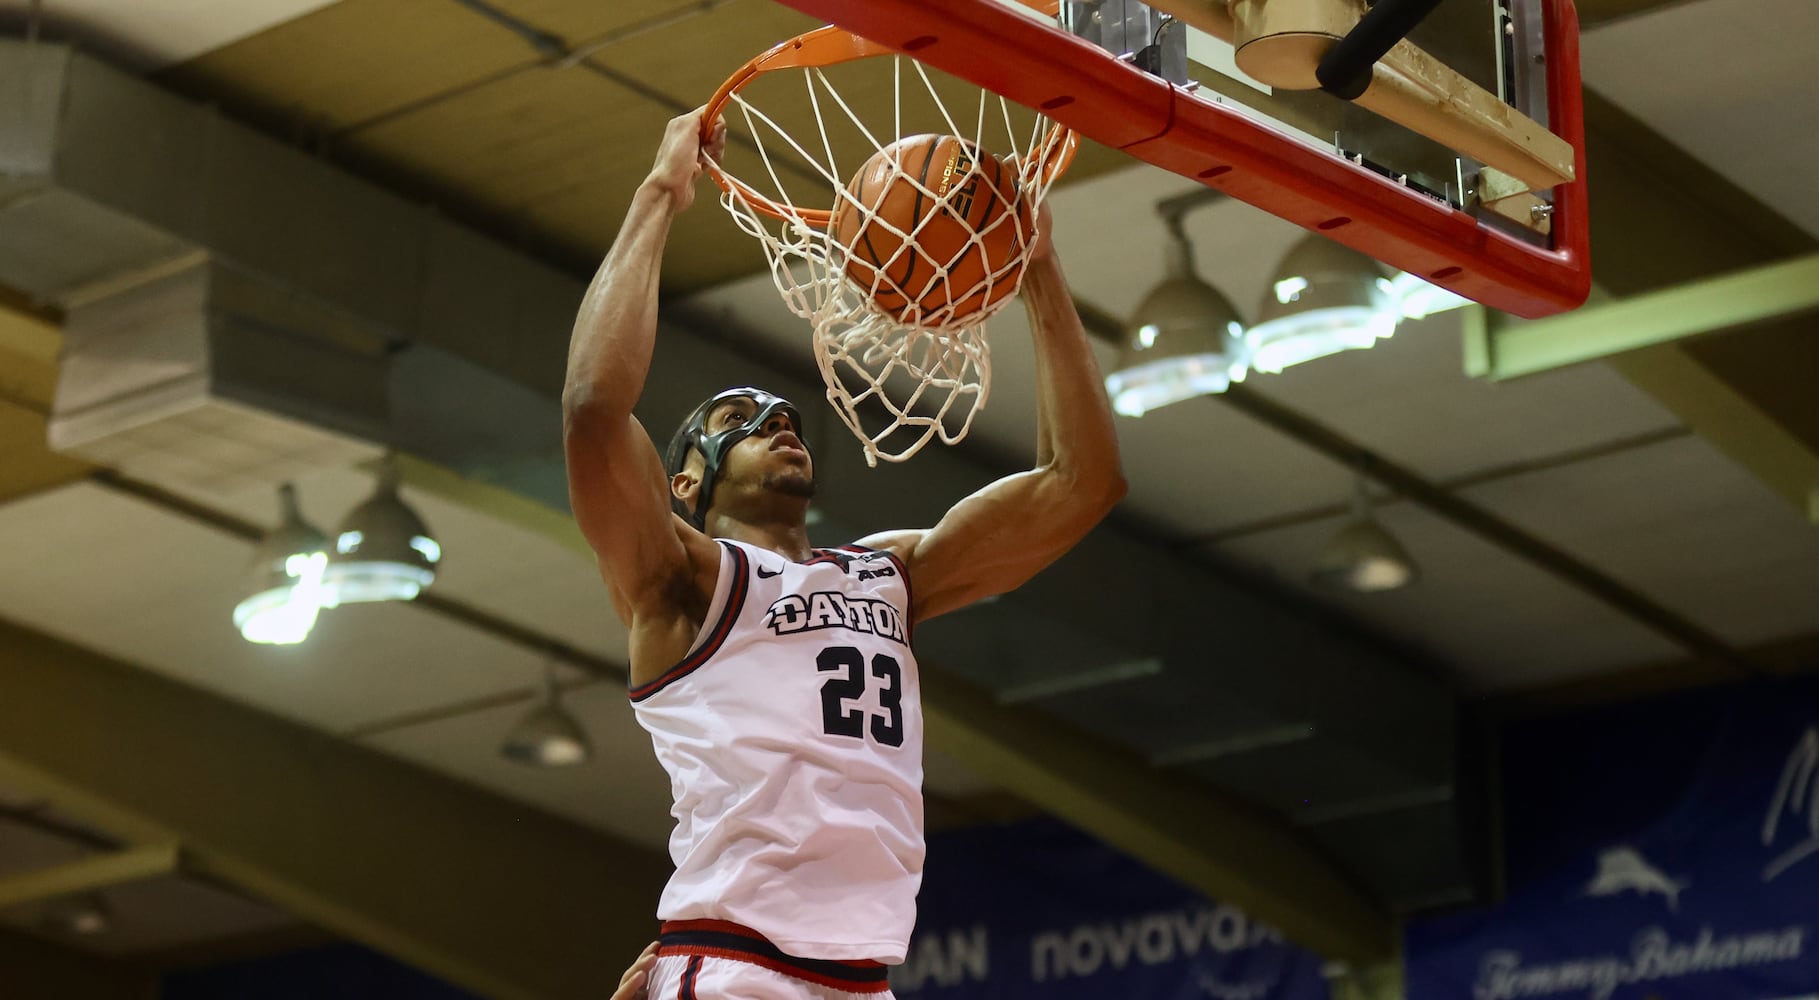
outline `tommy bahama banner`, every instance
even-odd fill
[[[1061,823],[1046,820],[942,834],[931,838],[916,930],[907,963],[893,970],[890,983],[898,1000],[1327,1000],[1320,959],[1287,943],[1279,932],[1231,906],[1213,902]]]
[[[1748,684],[1524,724],[1507,734],[1503,747],[1510,889],[1505,905],[1410,923],[1406,941],[1408,1000],[1776,1000],[1819,995],[1819,685],[1803,680]]]

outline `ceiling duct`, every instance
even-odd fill
[[[347,467],[379,453],[372,441],[386,434],[386,360],[382,353],[358,351],[297,332],[282,319],[262,314],[256,287],[207,261],[71,309],[66,315],[60,374],[48,428],[49,444],[55,449],[178,491],[228,496],[297,479],[315,469]]]

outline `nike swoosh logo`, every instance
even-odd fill
[[[762,579],[775,577],[781,575],[783,571],[781,569],[769,572],[766,572],[761,564],[757,569],[757,576]]]

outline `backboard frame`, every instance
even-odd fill
[[[1460,209],[1242,112],[1211,93],[1172,85],[1040,18],[993,0],[779,0],[782,4],[832,23],[1041,112],[1092,139],[1222,192],[1492,308],[1534,319],[1582,305],[1591,287],[1578,17],[1572,0],[1542,0],[1549,128],[1574,148],[1574,178],[1552,190],[1551,248],[1534,245]]]

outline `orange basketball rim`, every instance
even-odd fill
[[[837,26],[827,25],[778,44],[745,63],[723,83],[706,106],[703,118],[703,142],[714,121],[722,116],[729,102],[750,83],[769,73],[794,69],[823,68],[875,57],[914,54],[899,51],[858,36]],[[741,199],[761,213],[782,220],[798,220],[809,225],[824,228],[832,222],[832,209],[794,205],[771,197],[716,165],[709,172],[722,190]],[[1070,164],[1079,143],[1070,129],[1053,123],[1038,148],[1042,187],[1052,183]],[[1058,0],[1028,5],[1052,13]]]

